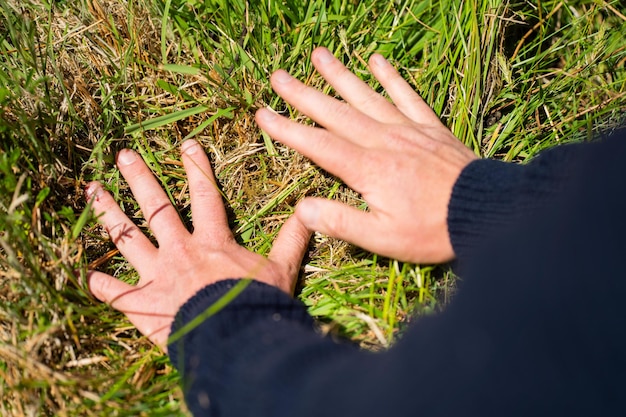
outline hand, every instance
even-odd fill
[[[311,235],[296,217],[291,217],[283,226],[267,259],[238,245],[229,228],[225,211],[207,156],[197,142],[190,140],[182,144],[182,157],[189,183],[194,232],[189,234],[175,210],[149,169],[134,151],[122,150],[117,157],[117,164],[135,196],[145,217],[159,244],[158,249],[122,211],[110,194],[104,191],[99,183],[90,183],[86,192],[94,211],[120,251],[137,270],[140,277],[137,286],[132,286],[104,273],[93,271],[88,274],[89,289],[98,299],[125,313],[137,329],[165,350],[172,321],[179,308],[198,291],[209,284],[228,278],[253,278],[292,294],[302,259]]]
[[[258,110],[256,119],[261,128],[274,138],[310,158],[322,168],[344,180],[346,184],[361,194],[368,204],[369,213],[327,199],[306,198],[297,207],[295,216],[309,228],[353,243],[373,252],[405,261],[435,263],[448,261],[454,257],[447,226],[447,212],[453,186],[464,167],[476,158],[440,121],[434,113],[381,55],[375,54],[370,58],[370,69],[396,103],[390,103],[350,72],[324,47],[313,51],[312,61],[318,71],[348,103],[341,102],[303,84],[284,71],[277,71],[271,78],[272,87],[284,100],[325,128],[305,126],[280,116],[268,109]]]

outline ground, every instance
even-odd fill
[[[141,227],[144,220],[112,161],[116,151],[127,146],[137,150],[154,171],[185,219],[189,218],[189,201],[177,145],[191,136],[204,146],[214,165],[228,208],[232,227],[243,246],[267,254],[276,231],[304,195],[326,196],[366,209],[360,196],[301,156],[260,133],[253,120],[254,110],[267,105],[304,123],[311,123],[272,94],[267,77],[279,67],[330,94],[335,94],[313,70],[308,56],[316,45],[326,46],[359,76],[380,90],[366,69],[367,57],[376,51],[388,58],[433,108],[455,135],[480,156],[522,163],[546,148],[567,142],[588,140],[622,123],[626,114],[626,15],[620,1],[550,1],[513,3],[493,0],[370,1],[334,0],[265,2],[173,0],[88,0],[65,2],[1,0],[0,9],[0,345],[0,415],[38,415],[187,415],[176,375],[163,353],[138,334],[123,316],[92,298],[81,281],[88,268],[97,268],[131,282],[136,274],[118,253],[85,204],[82,188],[91,180],[101,180]],[[453,294],[455,278],[448,267],[399,263],[318,234],[313,238],[302,272],[298,295],[328,331],[335,331],[360,342],[366,349],[383,349],[399,336],[409,318],[438,312]]]

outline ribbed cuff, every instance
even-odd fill
[[[516,215],[515,203],[523,186],[523,172],[525,168],[519,165],[492,160],[483,159],[474,161],[463,170],[453,188],[448,210],[448,225],[451,241],[456,255],[459,259],[468,251],[497,228],[511,223],[512,217]]]
[[[262,320],[294,320],[313,327],[314,321],[302,303],[286,294],[277,288],[257,281],[251,281],[247,286],[221,309],[200,322],[197,326],[191,328],[182,336],[168,345],[168,352],[171,362],[179,371],[183,371],[184,361],[179,361],[180,350],[196,349],[196,337],[199,333],[210,334],[213,340],[224,340],[245,327]],[[217,282],[204,288],[197,293],[182,306],[172,324],[170,337],[201,315],[207,315],[208,310],[217,303],[221,302],[223,297],[239,283],[243,280],[230,279]]]
[[[566,189],[577,182],[572,180],[577,174],[578,159],[585,156],[584,147],[575,144],[559,146],[543,152],[527,164],[523,165],[485,159],[473,161],[464,169],[454,185],[448,209],[448,225],[451,242],[457,258],[461,260],[487,237],[516,222],[524,216],[531,216],[536,210],[552,201]]]

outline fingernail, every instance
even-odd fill
[[[278,71],[273,74],[273,79],[277,82],[281,84],[285,84],[289,82],[293,79],[290,74],[285,71],[281,70]]]
[[[319,217],[319,208],[317,203],[313,200],[303,200],[299,205],[297,211],[300,219],[307,227],[312,228],[317,224]]]
[[[384,67],[390,64],[388,62],[382,55],[378,54],[374,54],[371,58],[374,63],[375,64],[379,67]]]
[[[196,153],[200,147],[198,143],[194,140],[193,139],[189,139],[189,140],[184,141],[181,146],[181,150],[183,154],[184,153],[188,155],[192,155]]]
[[[259,118],[260,118],[266,122],[271,122],[275,120],[277,116],[277,114],[270,108],[264,108],[259,110],[257,114],[258,114]]]
[[[133,163],[137,160],[137,154],[134,152],[128,149],[123,149],[125,150],[120,151],[117,159],[118,165],[120,165],[124,166],[129,165]]]
[[[320,63],[326,64],[329,63],[334,60],[334,57],[327,48],[319,48],[316,53],[316,56]]]
[[[88,184],[86,188],[85,189],[85,196],[87,200],[91,200],[91,199],[99,196],[101,191],[101,189],[100,184],[96,182],[91,182],[93,183]]]

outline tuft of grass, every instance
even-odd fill
[[[113,193],[129,216],[146,228],[138,208],[113,163],[114,152],[127,146],[139,151],[184,217],[189,220],[189,199],[177,146],[192,136],[209,152],[230,211],[231,225],[242,245],[266,254],[280,226],[304,195],[318,195],[366,208],[361,197],[299,155],[264,136],[253,123],[254,110],[267,105],[306,124],[310,122],[273,94],[267,76],[280,67],[329,94],[336,94],[313,69],[308,58],[315,45],[326,45],[353,71],[379,91],[381,86],[367,73],[365,62],[372,52],[381,52],[398,68],[462,141],[480,155],[522,163],[545,148],[566,142],[585,140],[624,121],[626,110],[626,51],[620,35],[626,32],[626,14],[620,2],[591,0],[524,2],[442,0],[416,1],[291,0],[259,2],[211,0],[162,0],[49,2],[6,0],[0,3],[0,401],[1,415],[186,415],[177,377],[166,357],[142,338],[120,314],[92,299],[81,281],[89,265],[131,282],[137,277],[92,217],[81,193],[87,181],[98,179]],[[311,243],[298,295],[328,331],[337,331],[371,349],[381,349],[394,342],[412,313],[429,314],[442,308],[453,293],[455,277],[447,268],[405,264],[380,257],[318,234]]]

